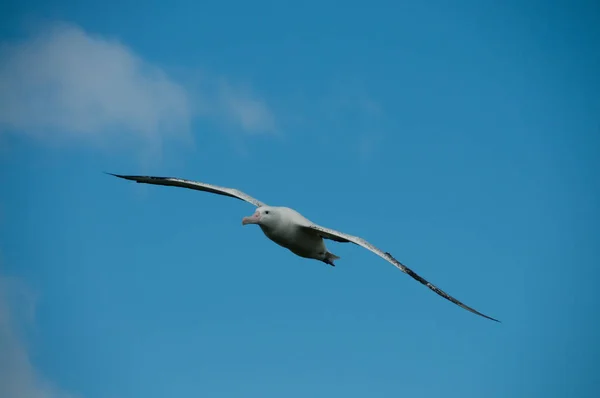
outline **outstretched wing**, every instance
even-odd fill
[[[247,202],[259,207],[266,205],[258,200],[236,189],[223,187],[184,179],[169,177],[143,176],[136,176],[120,175],[109,173],[105,173],[117,177],[142,183],[158,185],[182,187],[185,188],[208,192],[220,195],[236,198]]]
[[[501,322],[498,320],[481,313],[474,309],[464,304],[432,284],[398,261],[389,252],[384,252],[363,239],[359,237],[354,236],[316,225],[315,223],[305,227],[315,231],[324,238],[340,242],[350,242],[363,247],[379,256],[392,264],[405,273],[426,286],[439,295],[459,306],[473,313],[494,321]]]

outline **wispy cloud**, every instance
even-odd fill
[[[20,331],[17,315],[23,316],[25,322],[32,322],[34,313],[34,297],[28,289],[18,280],[0,275],[0,397],[37,398],[74,398],[74,396],[61,391],[46,380],[36,371],[30,359],[26,345]]]
[[[256,133],[273,130],[275,118],[266,103],[259,98],[226,83],[213,85],[215,89],[199,92],[168,75],[163,69],[146,61],[127,46],[113,38],[106,38],[91,34],[74,25],[58,23],[41,30],[35,35],[24,40],[5,43],[0,47],[0,132],[23,134],[54,141],[63,140],[91,143],[108,143],[134,140],[138,143],[158,145],[165,140],[190,139],[193,120],[197,117],[213,119],[217,122],[234,123],[233,127],[243,132]]]
[[[258,99],[247,89],[236,88],[226,82],[222,82],[219,91],[219,100],[226,114],[233,116],[233,120],[239,124],[246,131],[255,133],[266,132],[273,132],[275,129],[275,120],[273,114],[263,101]]]

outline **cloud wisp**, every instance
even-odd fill
[[[44,379],[35,369],[32,363],[24,340],[19,332],[17,314],[26,317],[25,321],[32,322],[34,312],[34,298],[30,291],[18,280],[0,275],[0,397],[39,398],[73,398],[73,395],[61,391]]]
[[[0,133],[25,134],[42,140],[109,144],[134,140],[136,144],[160,145],[164,140],[187,140],[191,138],[192,123],[197,116],[220,123],[225,122],[240,131],[253,134],[273,131],[275,118],[266,103],[259,98],[225,84],[215,84],[213,89],[200,92],[172,78],[161,68],[148,62],[122,43],[114,39],[93,35],[74,25],[57,23],[24,40],[4,43],[0,46]]]

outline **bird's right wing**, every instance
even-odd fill
[[[117,175],[118,174],[107,173],[113,176],[137,182],[138,183],[144,183],[158,185],[182,187],[195,190],[208,192],[220,195],[236,198],[247,202],[259,207],[264,206],[264,203],[236,189],[223,187],[184,179],[169,177],[143,176]]]

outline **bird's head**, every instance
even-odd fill
[[[276,210],[268,206],[262,206],[257,208],[254,214],[248,217],[244,217],[242,220],[242,225],[252,224],[256,224],[266,226],[273,223],[277,217]]]

